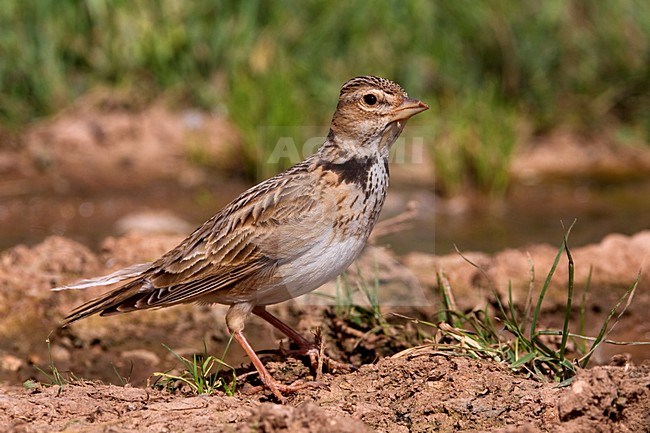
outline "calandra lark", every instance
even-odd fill
[[[389,183],[388,152],[410,117],[429,108],[425,103],[408,97],[406,92],[394,82],[373,76],[360,76],[343,84],[327,138],[317,152],[300,163],[246,191],[206,222],[175,248],[153,262],[131,266],[104,277],[81,281],[55,290],[78,289],[121,283],[118,287],[75,309],[64,321],[64,326],[93,314],[108,315],[194,302],[207,304],[218,303],[231,306],[226,315],[227,327],[254,364],[264,385],[279,399],[285,401],[282,393],[295,391],[300,385],[283,385],[273,378],[256,355],[243,333],[246,320],[251,313],[263,318],[297,343],[306,353],[314,349],[313,344],[268,312],[264,307],[291,299],[312,291],[343,272],[361,252],[382,208]]]

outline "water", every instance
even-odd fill
[[[125,191],[90,191],[72,194],[59,194],[48,191],[42,192],[38,190],[4,197],[0,196],[0,251],[20,243],[34,245],[51,235],[62,235],[96,249],[105,237],[118,234],[116,223],[126,215],[144,212],[170,212],[190,223],[191,228],[200,224],[248,187],[244,182],[234,180],[206,186],[200,189],[187,190],[174,183],[157,182],[149,187]]]
[[[507,199],[497,203],[480,200],[448,201],[438,199],[426,191],[404,190],[394,186],[388,193],[402,203],[414,198],[424,204],[419,218],[413,221],[411,229],[380,238],[380,244],[390,244],[399,255],[414,251],[441,254],[453,253],[455,244],[461,251],[493,252],[506,248],[517,248],[536,243],[560,244],[563,234],[562,221],[566,227],[577,219],[569,241],[573,247],[599,241],[609,233],[631,234],[650,228],[650,180],[609,184],[558,182],[514,187]],[[57,194],[47,191],[25,191],[20,194],[0,194],[0,251],[20,243],[34,245],[50,235],[63,235],[96,249],[105,237],[118,234],[115,223],[125,215],[145,211],[169,211],[189,222],[191,227],[198,226],[250,185],[234,180],[208,185],[199,190],[186,190],[172,183],[157,183],[147,188],[128,191],[101,191],[78,194]],[[401,205],[387,206],[386,216],[400,211]]]
[[[650,180],[605,185],[592,183],[552,183],[514,187],[505,201],[498,203],[479,203],[475,205],[465,203],[470,209],[464,212],[458,212],[456,203],[447,203],[439,199],[429,199],[429,211],[414,223],[412,229],[383,238],[382,242],[390,243],[398,254],[419,251],[441,255],[453,252],[455,244],[461,251],[480,251],[489,253],[508,248],[517,248],[539,243],[561,244],[564,231],[562,224],[567,228],[576,219],[570,238],[570,246],[575,247],[600,241],[606,234],[617,233],[630,235],[650,228]]]

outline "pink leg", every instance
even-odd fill
[[[316,373],[317,381],[320,376],[319,359],[320,353],[319,349],[315,344],[308,340],[291,327],[270,313],[262,306],[257,306],[251,311],[256,315],[269,323],[293,341],[299,346],[298,353],[302,355],[307,355],[310,359],[310,363],[313,370]],[[352,365],[341,363],[324,356],[327,366],[330,371],[337,370],[350,371],[354,369]]]
[[[316,346],[291,327],[270,313],[263,307],[257,306],[251,311],[256,315],[265,320],[292,340],[301,348],[313,348]]]
[[[284,385],[275,380],[264,366],[259,358],[254,351],[241,331],[233,332],[233,336],[244,350],[258,372],[263,383],[282,403],[286,403],[286,399],[282,394],[282,392],[288,393],[295,392],[310,385],[309,383],[305,384],[300,384]]]

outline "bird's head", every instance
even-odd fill
[[[406,92],[397,84],[387,79],[371,76],[361,76],[352,79],[345,83],[341,89],[337,108],[333,116],[330,133],[330,141],[336,141],[338,146],[344,148],[346,153],[351,153],[361,155],[378,152],[386,156],[389,149],[402,131],[407,120],[412,116],[428,109],[428,105],[418,100],[409,98]]]

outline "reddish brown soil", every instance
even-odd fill
[[[581,372],[570,387],[562,388],[514,376],[504,367],[491,363],[444,355],[423,349],[408,356],[383,359],[376,364],[363,366],[358,372],[341,375],[324,375],[321,387],[304,390],[290,397],[288,404],[283,406],[268,401],[268,395],[258,394],[248,395],[237,393],[233,398],[222,395],[202,396],[175,395],[157,390],[90,383],[26,390],[11,386],[0,390],[0,425],[5,426],[4,431],[27,432],[74,431],[118,432],[136,430],[140,432],[248,431],[279,432],[370,432],[486,431],[497,432],[646,432],[650,423],[650,364],[637,367],[599,367]],[[281,374],[286,368],[272,364],[277,376],[286,380],[288,375]]]
[[[132,95],[121,95],[99,91],[83,98],[57,115],[34,124],[21,135],[14,147],[0,143],[0,172],[5,193],[18,193],[40,189],[54,191],[91,191],[101,189],[129,189],[154,181],[169,179],[185,184],[205,182],[205,173],[201,172],[200,167],[207,166],[225,171],[240,168],[242,161],[238,133],[224,118],[195,110],[189,110],[180,113],[172,111],[163,103],[138,108]]]
[[[5,382],[16,384],[30,377],[48,383],[33,365],[49,371],[46,338],[51,330],[52,356],[56,367],[88,380],[100,379],[118,383],[115,367],[122,376],[130,376],[130,387],[80,381],[64,386],[24,389],[12,384],[0,389],[0,425],[3,431],[33,432],[58,431],[206,431],[238,431],[242,428],[263,431],[552,431],[647,431],[650,421],[650,367],[638,353],[636,366],[620,356],[615,358],[616,366],[601,366],[581,371],[571,386],[560,388],[512,373],[503,365],[439,353],[427,347],[400,353],[409,344],[402,339],[381,338],[339,325],[335,316],[324,317],[322,306],[282,306],[275,312],[307,332],[320,324],[326,327],[326,344],[335,357],[363,365],[356,372],[323,374],[319,387],[306,389],[290,396],[287,406],[278,405],[269,393],[255,390],[257,376],[244,374],[251,366],[238,369],[238,388],[233,398],[224,395],[200,396],[156,390],[145,384],[153,372],[179,367],[173,356],[160,346],[163,342],[182,355],[201,352],[204,340],[210,353],[220,354],[226,342],[222,308],[187,306],[106,318],[92,318],[65,329],[56,328],[59,320],[71,308],[97,292],[51,292],[49,288],[81,277],[104,273],[110,269],[156,257],[179,241],[179,236],[133,235],[105,241],[99,256],[69,239],[54,237],[32,248],[18,246],[0,254],[0,373]],[[490,256],[473,255],[497,284],[509,271],[514,289],[527,280],[528,266],[519,265],[518,255],[513,251]],[[605,246],[615,244],[632,267],[645,257],[647,233],[575,250],[576,258],[588,252],[594,263]],[[389,293],[397,280],[409,281],[387,252],[370,248],[360,263],[360,269],[380,263],[382,287]],[[285,383],[313,378],[308,368],[299,360],[283,357],[265,358],[273,375]],[[478,302],[477,298],[466,298],[464,282],[470,277],[451,257],[430,258],[438,268],[445,269],[463,304]],[[277,349],[277,337],[252,320],[246,328],[257,349]],[[647,310],[647,279],[641,278],[638,296],[624,319],[638,323]],[[424,256],[407,258],[419,277],[421,286],[412,281],[409,289],[432,290]],[[559,283],[552,287],[542,321],[553,322],[563,299]],[[591,284],[609,289],[607,267],[594,264],[599,271]],[[530,250],[542,267],[556,249],[540,247]],[[244,360],[237,351],[231,351],[230,362],[238,366]],[[411,310],[415,315],[435,311],[435,305]],[[472,277],[475,289],[481,294],[481,278]],[[605,301],[596,295],[591,304]]]

